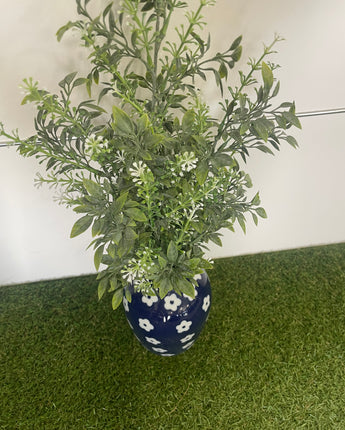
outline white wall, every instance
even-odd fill
[[[294,133],[300,144],[299,151],[287,146],[274,157],[258,153],[249,159],[246,167],[254,182],[253,192],[260,191],[262,203],[268,214],[268,219],[261,221],[257,228],[249,221],[247,234],[225,232],[223,248],[212,247],[210,253],[212,257],[226,256],[345,241],[344,217],[345,199],[343,188],[345,181],[345,148],[343,134],[345,114],[301,119],[304,130]],[[260,56],[263,41],[268,44],[277,32],[287,39],[278,46],[279,53],[273,59],[282,66],[278,74],[281,84],[280,100],[295,100],[299,112],[345,106],[345,88],[343,84],[345,65],[345,30],[344,26],[345,4],[344,0],[289,0],[218,0],[217,5],[208,9],[207,17],[215,48],[221,50],[240,33],[244,36],[244,58]],[[21,158],[13,148],[0,148],[0,284],[13,283],[88,273],[93,272],[92,251],[84,251],[89,240],[87,236],[69,239],[70,228],[77,217],[73,212],[57,205],[52,198],[53,192],[46,188],[34,189],[33,179],[38,167],[35,160]],[[74,1],[68,0],[50,1],[44,0],[8,1],[0,0],[0,46],[1,58],[0,81],[0,120],[10,129],[19,127],[24,137],[33,131],[32,122],[33,109],[29,106],[20,106],[21,96],[18,86],[23,78],[32,76],[50,90],[55,90],[57,82],[66,74],[83,64],[83,52],[78,46],[77,40],[70,36],[58,44],[54,35],[57,28],[75,17]],[[204,88],[207,100],[212,100],[213,90]]]

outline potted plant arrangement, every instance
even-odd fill
[[[25,97],[22,102],[36,104],[35,135],[22,139],[17,132],[6,132],[1,123],[0,134],[18,145],[19,153],[27,157],[33,156],[45,163],[47,176],[38,175],[37,184],[45,183],[62,190],[61,202],[81,215],[71,230],[71,237],[77,236],[90,228],[93,236],[94,262],[99,275],[98,297],[110,291],[114,310],[123,302],[128,320],[143,345],[159,355],[175,355],[189,348],[195,340],[208,315],[211,297],[210,285],[206,272],[213,264],[204,256],[208,241],[221,245],[219,229],[234,229],[236,222],[244,231],[246,223],[245,213],[250,215],[256,225],[259,217],[266,217],[258,195],[248,199],[247,192],[252,185],[250,178],[240,167],[240,159],[245,160],[253,148],[271,154],[283,141],[297,147],[297,141],[287,132],[292,126],[300,127],[293,103],[287,102],[274,107],[271,101],[279,92],[279,83],[274,80],[273,71],[278,66],[267,60],[280,37],[275,37],[271,45],[265,46],[259,59],[248,61],[248,72],[238,71],[238,85],[228,86],[227,81],[241,56],[241,37],[236,38],[225,51],[211,54],[211,37],[204,37],[204,8],[215,4],[215,0],[199,0],[196,10],[190,10],[186,2],[179,0],[122,0],[117,10],[111,3],[95,17],[90,11],[90,0],[76,0],[79,20],[68,23],[57,31],[58,41],[71,29],[79,31],[81,42],[89,52],[90,69],[86,77],[71,72],[59,83],[60,94],[53,94],[40,88],[32,78],[24,80]],[[198,88],[209,78],[214,79],[219,93],[219,114],[213,114]],[[185,22],[172,30],[171,25],[175,12],[183,10]],[[88,92],[86,99],[75,104],[73,96],[82,85]]]

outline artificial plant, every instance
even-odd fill
[[[293,102],[272,105],[280,87],[273,74],[277,65],[267,61],[280,37],[275,38],[258,59],[249,59],[247,72],[234,70],[242,54],[241,37],[237,37],[224,52],[211,53],[211,35],[205,35],[204,9],[215,4],[215,0],[199,0],[196,10],[190,10],[186,2],[178,0],[122,0],[118,7],[110,3],[100,13],[91,14],[91,0],[75,0],[80,19],[69,22],[57,31],[59,41],[67,31],[77,30],[83,45],[89,52],[90,71],[82,77],[76,72],[68,74],[59,84],[60,91],[57,95],[41,89],[33,79],[24,79],[25,96],[23,102],[36,104],[35,135],[22,139],[16,131],[8,133],[1,124],[1,134],[19,145],[20,155],[33,156],[46,166],[47,176],[38,175],[37,184],[46,183],[61,190],[61,203],[71,208],[81,216],[71,229],[72,238],[91,228],[94,259],[99,281],[98,293],[101,298],[106,291],[113,293],[113,308],[121,303],[124,286],[134,281],[135,289],[149,295],[157,293],[163,298],[170,290],[194,296],[194,276],[211,267],[212,263],[205,258],[205,250],[209,241],[221,245],[220,228],[233,229],[237,222],[245,232],[246,214],[250,214],[257,225],[258,217],[267,217],[257,193],[249,199],[247,192],[252,185],[249,176],[240,167],[240,160],[246,160],[253,148],[272,154],[283,141],[297,147],[296,139],[287,132],[293,126],[300,127]],[[206,80],[215,80],[219,105],[218,113],[212,113],[200,90]],[[185,22],[172,28],[173,17],[182,10]],[[75,103],[75,93],[80,94],[80,86],[86,87],[86,99]],[[130,294],[125,288],[128,300]]]

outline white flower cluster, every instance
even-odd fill
[[[142,251],[138,251],[135,258],[134,256],[127,264],[121,272],[123,279],[129,283],[134,284],[136,290],[140,291],[145,294],[150,295],[152,294],[152,286],[149,280],[152,269],[155,265],[152,259],[153,255],[153,251],[147,247]]]
[[[108,141],[102,137],[101,136],[97,136],[94,134],[92,134],[86,139],[85,144],[85,150],[84,148],[85,154],[86,154],[90,156],[90,158],[93,158],[100,154],[108,151]]]
[[[117,163],[121,164],[125,163],[126,159],[126,157],[123,150],[117,150],[114,159],[114,161]]]
[[[194,153],[195,152],[189,152],[185,151],[182,155],[177,154],[176,157],[177,164],[180,170],[179,175],[183,177],[184,173],[189,172],[197,167],[196,166],[198,160]]]
[[[140,162],[134,162],[132,166],[129,170],[130,175],[133,177],[133,182],[137,183],[140,186],[144,184],[153,184],[155,179],[154,178],[153,174],[149,167],[142,161],[138,161]]]

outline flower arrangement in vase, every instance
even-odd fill
[[[93,236],[94,261],[99,280],[98,293],[100,299],[108,291],[113,295],[112,302],[114,310],[120,305],[124,293],[129,304],[133,292],[140,292],[145,296],[158,296],[162,301],[169,293],[194,298],[197,277],[213,266],[205,256],[208,241],[221,245],[221,228],[235,229],[236,222],[245,231],[247,213],[257,225],[258,217],[267,217],[257,193],[249,199],[247,191],[252,185],[249,175],[240,168],[240,159],[246,160],[253,149],[273,153],[283,141],[297,147],[296,139],[287,132],[292,126],[300,127],[293,102],[284,102],[275,107],[271,104],[280,90],[273,73],[277,66],[268,60],[279,37],[265,47],[257,60],[249,59],[247,72],[234,73],[242,52],[241,37],[237,37],[225,51],[211,54],[211,36],[204,38],[204,9],[215,4],[215,0],[199,0],[195,10],[191,10],[185,1],[177,0],[122,0],[117,8],[111,3],[94,16],[89,12],[91,0],[75,0],[80,19],[69,22],[57,31],[59,41],[67,31],[76,30],[89,53],[90,69],[84,77],[74,71],[59,82],[60,94],[54,94],[44,90],[32,78],[24,80],[25,96],[22,103],[33,103],[37,109],[34,136],[21,138],[17,131],[9,133],[0,124],[0,134],[18,145],[19,153],[26,157],[35,157],[46,166],[46,176],[37,176],[37,185],[44,183],[62,190],[61,202],[81,215],[71,230],[71,237],[77,236],[90,228]],[[209,104],[202,98],[202,83],[213,78],[218,92],[219,109],[217,114],[211,114]],[[171,24],[177,11],[184,12],[184,23],[171,30]],[[71,102],[82,85],[86,88],[86,98],[78,103]],[[238,78],[238,84],[231,86],[226,84],[230,76]],[[135,289],[126,288],[131,283]]]

